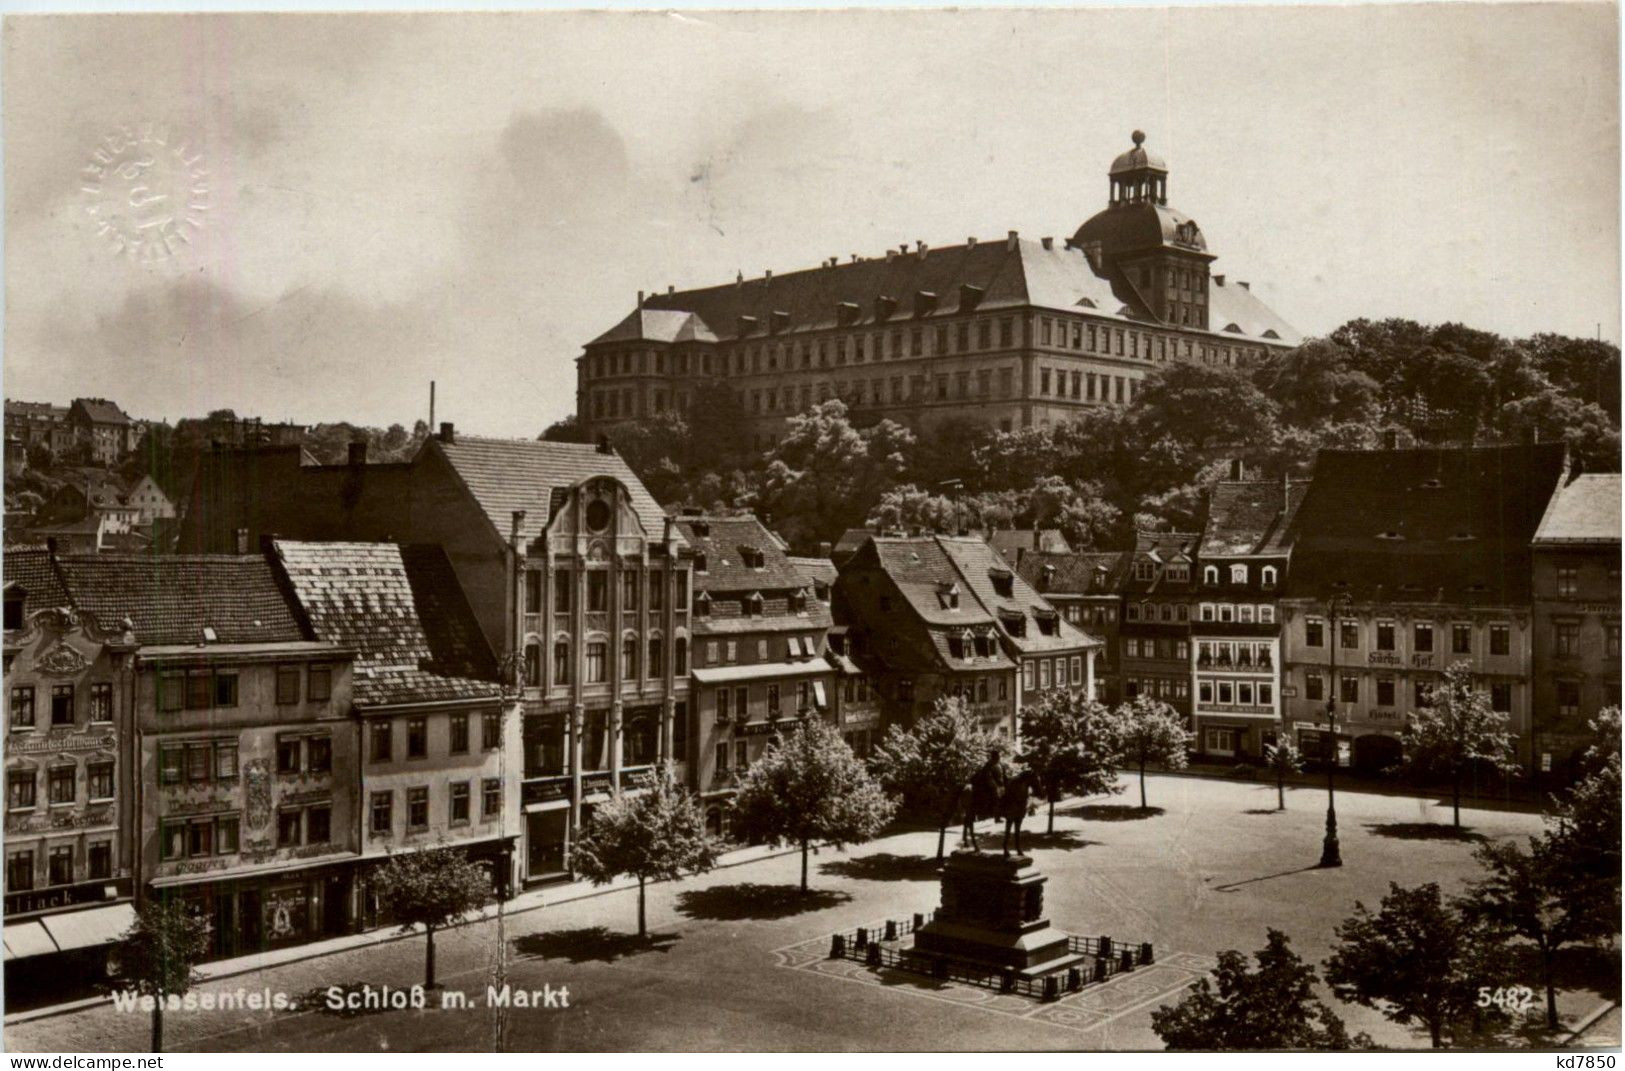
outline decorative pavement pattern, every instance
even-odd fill
[[[999,1014],[1065,1027],[1087,1033],[1136,1010],[1174,1001],[1197,979],[1204,976],[1216,965],[1216,959],[1178,951],[1161,956],[1150,966],[1119,974],[1048,1003],[967,984],[941,981],[921,974],[893,969],[873,969],[858,961],[828,958],[829,937],[814,938],[772,951],[778,966],[856,983],[900,989],[925,998],[974,1007]],[[871,925],[871,932],[884,927],[882,922]]]

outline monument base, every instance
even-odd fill
[[[942,906],[932,921],[916,931],[911,956],[948,958],[963,964],[999,972],[1013,968],[1020,977],[1037,977],[1082,964],[1089,956],[1071,953],[1067,934],[1052,927],[1043,916],[1043,885],[1047,879],[1035,870],[1031,857],[986,854],[962,849],[949,857],[942,876]]]

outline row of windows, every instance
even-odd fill
[[[1199,607],[1199,619],[1204,622],[1239,623],[1252,623],[1273,624],[1275,620],[1275,607],[1271,604],[1239,604],[1222,603],[1218,604],[1204,603]]]
[[[1124,697],[1131,700],[1142,694],[1167,700],[1185,700],[1189,698],[1189,679],[1184,677],[1177,678],[1125,678],[1124,683]]]
[[[606,639],[589,640],[585,649],[584,684],[605,684],[609,678],[609,645]],[[560,636],[554,639],[551,684],[555,687],[569,685],[573,676],[571,643],[567,637]],[[639,644],[636,636],[626,636],[621,642],[620,672],[622,681],[635,681],[640,679],[638,654]],[[664,643],[662,637],[655,635],[647,640],[647,657],[642,666],[645,679],[660,679],[664,674]],[[532,641],[526,647],[526,680],[541,686],[541,645]],[[678,636],[673,643],[673,660],[675,675],[682,678],[688,674],[688,639]]]
[[[1553,654],[1558,657],[1571,657],[1580,655],[1583,624],[1578,620],[1556,619],[1553,623]],[[1605,622],[1601,625],[1605,655],[1617,659],[1621,653],[1621,626],[1619,622]]]
[[[13,729],[29,729],[36,727],[36,698],[34,685],[20,685],[10,688],[10,724]],[[50,685],[50,726],[71,726],[76,724],[76,686],[71,683]],[[107,682],[94,682],[89,685],[87,717],[93,723],[113,721],[113,685]]]
[[[6,771],[8,811],[27,811],[37,807],[39,771],[25,767],[11,767]],[[78,802],[78,765],[70,762],[54,764],[46,768],[47,801],[50,806],[71,805]],[[87,801],[95,802],[111,800],[115,795],[114,763],[110,761],[97,761],[85,764]]]
[[[738,600],[744,617],[762,617],[766,608],[766,601],[760,592],[753,592]],[[804,616],[807,612],[808,600],[804,589],[793,589],[786,594],[786,613]],[[719,602],[724,600],[713,600],[708,592],[703,591],[695,598],[694,609],[696,617],[711,617],[714,601]],[[697,555],[696,560],[697,571],[704,571],[704,555]]]
[[[1190,607],[1183,603],[1126,603],[1124,609],[1124,620],[1132,622],[1142,621],[1147,622],[1188,622],[1190,617]]]
[[[1101,401],[1127,405],[1133,401],[1138,381],[1132,377],[1112,376],[1090,372],[1070,371],[1071,400]],[[1067,398],[1068,370],[1053,369],[1054,397]],[[1045,397],[1052,395],[1052,368],[1040,368],[1039,373],[1039,395]]]
[[[368,730],[371,762],[392,762],[396,753],[395,719],[381,718],[370,722]],[[426,717],[405,718],[405,758],[409,760],[428,758],[428,727]],[[447,753],[451,755],[467,754],[470,750],[470,723],[468,714],[452,714],[448,719]],[[499,749],[501,745],[501,718],[498,712],[480,714],[480,745],[483,752]]]
[[[1198,683],[1198,703],[1211,705],[1261,707],[1273,707],[1274,691],[1272,684],[1263,682],[1233,681],[1222,680],[1216,681],[1203,680]]]
[[[61,886],[74,884],[78,880],[94,881],[112,879],[112,841],[95,841],[87,845],[84,875],[81,880],[76,874],[75,853],[72,845],[53,846],[46,852],[47,872],[47,886]],[[35,852],[30,848],[7,853],[6,863],[6,889],[7,893],[29,891],[35,889],[37,880]]]
[[[1471,654],[1473,650],[1473,624],[1455,623],[1447,627],[1451,654]],[[1397,627],[1394,622],[1376,621],[1369,626],[1373,642],[1372,649],[1378,651],[1396,651]],[[1411,625],[1411,651],[1415,653],[1430,653],[1435,651],[1436,631],[1434,624],[1424,622]],[[1490,655],[1506,655],[1510,653],[1510,625],[1497,623],[1487,626]],[[1368,631],[1363,622],[1340,621],[1338,646],[1342,649],[1360,649],[1362,632]],[[1316,648],[1325,646],[1326,621],[1309,617],[1305,622],[1305,647]]]
[[[600,613],[609,611],[610,571],[606,568],[585,569],[586,582],[585,609],[589,612]],[[575,571],[561,568],[553,572],[553,611],[561,614],[570,612],[574,603]],[[638,570],[621,570],[621,596],[619,609],[624,612],[636,612],[642,603],[643,575]],[[525,611],[529,614],[540,614],[543,602],[542,587],[543,573],[539,570],[528,570],[525,575]],[[649,572],[647,586],[649,611],[659,611],[664,608],[665,576],[664,572]],[[680,611],[688,606],[688,572],[680,570],[672,574],[675,585],[674,608]]]
[[[1273,659],[1271,645],[1240,642],[1198,642],[1198,667],[1218,666],[1251,667],[1267,669],[1272,667]]]
[[[738,718],[748,718],[752,709],[751,704],[754,692],[748,685],[718,688],[714,695],[714,707],[716,719],[719,723]],[[805,680],[797,682],[795,709],[798,713],[826,707],[827,702],[822,681]],[[763,708],[770,715],[782,714],[782,696],[780,683],[767,683],[762,689]],[[629,764],[636,764],[630,758]]]
[[[1377,676],[1368,700],[1377,707],[1392,707],[1396,705],[1397,683],[1393,676]],[[1347,704],[1362,703],[1362,676],[1354,672],[1339,675],[1338,701]],[[1489,689],[1492,709],[1501,712],[1511,711],[1512,687],[1510,683],[1492,682]],[[1326,697],[1326,680],[1320,673],[1308,672],[1305,676],[1304,698],[1309,701],[1323,701]],[[1415,678],[1412,682],[1412,701],[1415,708],[1429,706],[1434,681],[1424,678]]]
[[[740,640],[707,640],[705,647],[706,665],[735,664],[739,660]],[[785,637],[785,650],[788,658],[816,657],[820,652],[816,636],[792,636]],[[773,651],[773,646],[768,638],[759,638],[754,641],[755,658],[758,663],[768,662]]]
[[[369,801],[369,832],[375,836],[387,836],[393,832],[395,797],[395,790],[372,791]],[[409,832],[428,829],[430,818],[430,794],[427,785],[405,788],[406,827]],[[449,783],[447,799],[447,824],[452,827],[467,825],[471,822],[471,781]],[[481,821],[499,817],[502,809],[502,791],[500,778],[488,778],[481,781]]]
[[[1085,682],[1082,656],[1074,655],[1040,659],[1028,659],[1023,664],[1023,690],[1046,689],[1053,687],[1063,688],[1069,685],[1082,686]]]
[[[239,850],[240,816],[235,812],[197,818],[160,820],[160,859],[166,861],[218,857],[236,854]],[[299,807],[282,807],[277,811],[277,848],[289,848],[326,845],[332,841],[332,811],[330,803],[322,802]]]
[[[1172,639],[1127,637],[1123,641],[1125,658],[1143,658],[1147,659],[1184,660],[1189,656],[1188,641]]]

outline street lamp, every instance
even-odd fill
[[[1323,749],[1326,758],[1328,802],[1324,840],[1319,866],[1323,868],[1341,867],[1342,863],[1335,811],[1335,771],[1337,763],[1336,706],[1340,684],[1337,674],[1337,651],[1340,644],[1339,613],[1348,609],[1352,601],[1346,593],[1338,593],[1330,599],[1328,607],[1330,654],[1330,676],[1326,714],[1327,729]]]

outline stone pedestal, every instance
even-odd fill
[[[948,859],[942,876],[942,905],[932,921],[916,932],[913,950],[917,954],[938,956],[995,970],[1011,968],[1024,977],[1046,974],[1080,963],[1085,957],[1069,953],[1068,935],[1051,927],[1043,912],[1043,885],[1048,879],[1034,869],[1032,858],[959,850]]]

